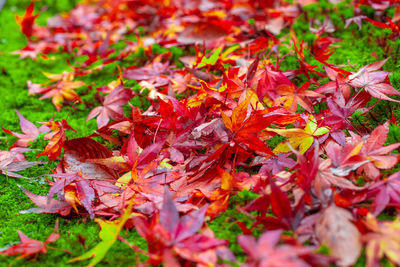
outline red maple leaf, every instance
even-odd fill
[[[26,178],[26,177],[16,173],[14,172],[24,170],[33,166],[42,163],[40,162],[32,162],[26,161],[24,156],[21,153],[31,150],[29,149],[25,149],[15,148],[10,151],[1,151],[0,149],[0,173],[7,176],[19,178]]]
[[[42,253],[47,253],[47,244],[57,241],[60,235],[57,233],[58,229],[58,222],[57,220],[54,231],[44,242],[36,240],[31,239],[20,231],[18,229],[18,233],[21,243],[11,246],[11,247],[0,252],[1,255],[8,255],[8,256],[21,254],[16,258],[25,258],[33,256]]]
[[[23,187],[19,185],[18,186],[19,188],[24,191],[24,193],[40,208],[32,208],[27,210],[21,211],[20,212],[21,214],[32,213],[50,213],[59,214],[63,216],[67,216],[70,212],[72,208],[72,207],[69,203],[64,200],[65,199],[61,200],[52,199],[49,201],[47,196],[43,196],[37,195],[29,191]]]
[[[396,165],[398,161],[398,157],[395,155],[385,155],[400,147],[400,143],[397,143],[386,146],[384,146],[389,133],[389,121],[384,124],[377,127],[372,131],[367,140],[363,137],[364,144],[361,150],[360,155],[370,162],[368,162],[360,167],[359,171],[364,171],[369,178],[376,179],[381,175],[379,169],[388,169],[392,168]],[[353,134],[353,138],[358,141],[362,140],[360,136]]]
[[[312,82],[308,81],[298,88],[296,88],[294,84],[290,85],[278,85],[276,92],[280,97],[274,100],[275,105],[280,105],[282,102],[285,108],[293,112],[297,111],[297,103],[301,106],[306,110],[311,113],[313,112],[312,106],[312,102],[307,97],[317,97],[324,98],[325,96],[313,91],[307,90],[311,83]]]
[[[146,239],[149,243],[149,247],[150,259],[149,263],[154,265],[159,264],[163,259],[165,264],[172,264],[169,266],[180,266],[176,257],[177,255],[191,262],[195,262],[203,264],[216,264],[207,257],[207,253],[217,249],[226,245],[226,241],[217,239],[209,236],[203,233],[197,233],[203,225],[205,216],[208,206],[203,206],[200,210],[193,211],[184,216],[180,217],[175,205],[167,188],[164,195],[164,203],[159,213],[152,219],[150,224],[142,218],[134,218],[136,229],[140,235]]]
[[[310,255],[315,251],[315,247],[307,247],[300,245],[294,245],[284,244],[278,245],[279,241],[280,241],[283,230],[272,230],[264,233],[257,241],[253,236],[243,235],[238,236],[238,242],[245,252],[248,255],[244,266],[287,266],[300,267],[311,266],[306,260],[323,260],[326,264],[326,259],[321,255],[320,259],[311,259],[306,257]]]
[[[62,173],[58,174],[54,174],[50,175],[59,179],[54,183],[49,192],[48,199],[47,201],[50,202],[55,194],[63,189],[72,183],[74,183],[76,192],[76,197],[89,213],[91,218],[94,218],[93,202],[95,198],[95,192],[89,181],[88,181],[82,177],[82,173]],[[75,203],[73,203],[72,207],[75,207]]]
[[[395,204],[400,205],[400,172],[396,172],[388,177],[387,179],[378,182],[372,185],[368,188],[368,192],[367,197],[372,198],[373,196],[373,214],[376,216],[380,214],[389,204]]]
[[[24,134],[14,132],[6,129],[2,128],[5,132],[15,136],[20,139],[18,139],[10,148],[17,147],[26,147],[30,146],[33,141],[42,133],[47,132],[50,130],[47,126],[43,125],[38,129],[34,124],[23,117],[18,111],[19,110],[15,110],[19,118],[20,122],[20,126],[23,133]]]
[[[350,74],[350,72],[339,69],[337,70],[329,67],[325,67],[326,73],[329,78],[331,81],[328,82],[315,90],[315,92],[320,93],[334,93],[341,92],[341,93],[346,100],[350,97],[351,91],[349,84],[349,80],[348,75],[343,77],[343,73],[339,73],[338,70],[347,74]]]
[[[338,144],[334,142],[329,142],[326,147],[326,152],[328,156],[332,161],[333,167],[329,169],[331,170],[333,174],[340,176],[348,176],[349,172],[358,169],[362,165],[368,162],[368,160],[360,154],[361,149],[364,143],[360,141],[356,142],[352,141],[354,142],[348,143],[343,147]]]
[[[382,67],[387,60],[386,60],[375,62],[361,68],[360,68],[358,72],[354,73],[349,76],[349,84],[354,87],[359,88],[363,88],[372,96],[376,98],[381,99],[398,102],[400,102],[389,97],[386,95],[400,95],[400,92],[398,91],[389,84],[384,82],[390,72],[382,71],[375,71]]]
[[[97,124],[98,128],[105,126],[109,122],[110,118],[116,120],[120,119],[124,117],[122,106],[128,102],[133,96],[133,91],[129,89],[124,89],[123,85],[120,85],[113,90],[110,94],[106,96],[102,106],[97,107],[91,110],[86,120],[87,121],[97,116]]]
[[[35,15],[33,15],[34,9],[34,2],[31,2],[29,6],[27,8],[23,17],[16,15],[15,16],[17,23],[20,25],[22,33],[28,37],[28,38],[31,37],[31,36],[33,32],[33,28],[35,19],[38,17],[39,13],[38,13]]]

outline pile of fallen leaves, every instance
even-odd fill
[[[47,196],[36,195],[20,187],[38,207],[21,212],[87,215],[99,222],[101,243],[70,262],[93,258],[90,265],[100,262],[114,242],[119,240],[128,244],[134,252],[149,256],[146,264],[171,266],[190,265],[209,266],[238,262],[225,241],[216,238],[206,223],[228,209],[229,199],[240,190],[248,190],[258,194],[257,198],[239,210],[255,218],[255,223],[249,228],[240,223],[243,233],[237,240],[247,256],[244,266],[326,266],[333,263],[343,267],[356,263],[364,247],[368,266],[376,266],[384,256],[394,264],[400,264],[399,218],[393,221],[378,220],[377,216],[388,208],[397,208],[400,203],[400,172],[392,172],[399,159],[394,153],[400,143],[385,145],[389,130],[389,121],[370,132],[353,125],[351,117],[355,112],[367,113],[379,101],[399,101],[387,96],[400,94],[390,83],[389,72],[381,70],[387,59],[355,69],[352,65],[334,65],[328,61],[340,39],[330,37],[335,27],[328,17],[318,26],[310,18],[310,26],[315,38],[311,44],[305,44],[291,27],[302,13],[303,6],[315,1],[255,1],[233,0],[220,1],[86,0],[67,13],[50,18],[46,27],[36,26],[33,2],[27,9],[25,15],[16,18],[28,40],[27,47],[15,52],[23,58],[48,58],[49,54],[60,51],[69,53],[76,57],[86,56],[84,61],[68,62],[73,71],[56,74],[44,73],[49,81],[40,85],[27,80],[28,94],[41,95],[40,99],[51,99],[57,110],[83,100],[76,90],[83,86],[96,91],[95,99],[99,104],[88,113],[87,120],[96,118],[98,129],[90,136],[66,140],[66,131],[73,130],[66,120],[42,122],[40,129],[18,112],[22,134],[3,129],[19,139],[9,150],[0,152],[0,172],[12,177],[22,177],[16,172],[39,163],[26,161],[23,154],[37,137],[43,133],[48,146],[37,156],[48,156],[49,161],[60,160],[55,172],[48,175],[50,188]],[[400,8],[398,1],[356,0],[349,4],[355,7],[355,17],[345,21],[346,26],[354,22],[361,28],[364,23],[391,30],[390,39],[399,38]],[[129,62],[129,56],[142,51],[148,60],[140,62],[141,66],[121,67],[113,82],[98,88],[75,79],[101,70],[110,63]],[[1,254],[26,256],[46,252],[46,245],[59,237],[55,232],[44,242],[33,240],[20,233],[21,243],[4,250]],[[144,252],[118,235],[124,227],[133,227],[148,243],[148,250]],[[298,68],[283,71],[279,63],[287,56],[280,52],[282,47],[290,48],[289,54],[297,56]],[[127,103],[139,94],[151,102],[146,111]],[[176,45],[186,52],[179,59],[183,67],[174,66],[173,54],[167,49]],[[136,80],[143,92],[138,93],[124,85],[130,80]],[[363,14],[361,6],[368,6],[375,11],[373,19]],[[382,16],[387,8],[396,8],[393,18]],[[329,247],[329,256],[318,253],[322,243]],[[153,50],[155,43],[168,51],[157,54]],[[252,234],[255,228],[264,233],[257,239]],[[125,43],[124,49],[116,50],[112,44]],[[130,111],[126,117],[123,108],[127,104]],[[272,147],[273,140],[284,140]],[[310,58],[319,65],[310,65]]]

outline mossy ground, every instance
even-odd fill
[[[0,266],[80,266],[82,263],[68,264],[68,260],[80,255],[99,242],[99,226],[86,217],[72,216],[65,218],[49,214],[19,214],[20,210],[31,209],[34,205],[16,185],[19,184],[36,194],[47,195],[48,187],[44,182],[42,175],[50,173],[50,169],[55,167],[56,163],[51,162],[20,173],[28,177],[34,177],[30,180],[10,178],[0,174],[0,249],[19,242],[17,230],[21,231],[33,239],[44,240],[53,230],[56,220],[59,220],[61,238],[56,242],[51,244],[52,249],[33,260],[29,260],[0,256]],[[30,1],[9,0],[0,12],[0,123],[2,127],[15,131],[20,131],[18,118],[13,109],[18,109],[27,119],[33,122],[65,119],[70,109],[67,105],[60,112],[56,112],[54,107],[49,100],[40,100],[34,96],[29,96],[26,84],[28,79],[38,83],[47,81],[41,72],[59,73],[68,69],[64,59],[70,56],[66,54],[57,54],[54,61],[39,59],[35,61],[29,58],[21,60],[18,55],[12,55],[8,53],[23,48],[26,44],[25,36],[21,34],[14,18],[15,13],[22,15]],[[330,62],[336,64],[354,64],[358,67],[392,56],[383,68],[393,72],[390,78],[394,88],[400,88],[400,74],[397,48],[400,42],[393,41],[387,51],[377,44],[376,40],[387,37],[389,32],[364,23],[360,32],[355,24],[344,30],[342,18],[348,18],[353,15],[351,10],[339,5],[338,10],[331,18],[337,27],[334,36],[344,41],[337,44],[336,52],[332,55]],[[230,209],[209,224],[216,237],[231,241],[230,247],[240,260],[245,259],[239,246],[236,242],[236,236],[242,233],[235,221],[244,221],[247,225],[251,224],[251,219],[236,210],[236,206],[252,197],[247,193],[243,193],[231,200]],[[91,135],[96,128],[95,120],[85,121],[89,108],[83,104],[77,104],[69,116],[68,122],[78,133],[68,132],[67,136],[71,138]],[[381,101],[373,110],[375,118],[361,115],[354,119],[355,124],[360,123],[371,129],[389,119],[393,110],[396,118],[400,120],[400,110],[396,104]],[[98,265],[125,266],[135,264],[135,255],[129,247],[117,241],[102,263]],[[42,12],[38,19],[39,23],[44,25],[48,17],[74,7],[75,1],[46,0],[37,3],[38,9],[47,4],[49,8]],[[100,73],[87,76],[83,80],[89,84],[93,82],[98,86],[104,85],[116,78],[116,64],[112,64]],[[146,242],[134,231],[123,230],[122,237],[146,250]],[[315,16],[334,7],[322,0],[320,5],[311,5],[306,10],[308,16]],[[298,36],[304,36],[305,42],[312,42],[313,35],[309,34],[308,24],[300,22],[293,27]],[[388,143],[400,142],[400,126],[391,125]],[[17,139],[4,133],[0,134],[5,139],[0,139],[0,149],[5,150]],[[297,61],[290,55],[281,65],[285,68],[293,68]],[[27,160],[34,160],[38,151],[27,152]],[[40,150],[43,149],[45,142],[40,141],[34,146]],[[78,242],[79,236],[85,239],[85,246]],[[174,53],[183,53],[179,48]],[[376,53],[378,59],[373,56],[372,52]]]

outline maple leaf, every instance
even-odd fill
[[[327,75],[331,81],[316,89],[315,92],[320,93],[329,93],[333,94],[334,93],[341,92],[341,93],[345,99],[349,99],[350,95],[351,95],[351,91],[349,83],[349,79],[348,75],[346,76],[342,76],[338,71],[338,70],[325,66],[325,70]],[[346,74],[350,74],[352,73],[339,69],[341,72],[345,72]]]
[[[50,90],[46,87],[42,87],[42,84],[38,84],[31,82],[33,81],[28,80],[27,82],[28,92],[29,95],[40,94],[46,93],[46,92]]]
[[[244,100],[240,103],[233,109],[231,118],[228,117],[225,113],[221,113],[221,116],[223,120],[226,127],[230,130],[234,132],[235,132],[239,130],[243,127],[243,123],[248,116],[248,113],[249,105],[252,100],[255,96],[255,94],[253,94],[249,93]]]
[[[310,26],[309,28],[311,32],[316,33],[317,37],[319,38],[315,41],[317,42],[322,39],[322,40],[326,40],[323,42],[334,42],[328,40],[332,38],[333,37],[319,37],[321,35],[325,32],[326,33],[330,33],[335,32],[335,28],[330,18],[326,16],[322,22],[318,19],[313,20],[310,22]],[[315,24],[315,26],[321,26],[318,28],[314,28],[312,24]],[[316,58],[318,59],[317,55]],[[324,61],[326,60],[321,60]]]
[[[210,56],[209,58],[202,56],[201,61],[196,66],[197,68],[201,68],[207,66],[212,66],[216,64],[219,58],[222,48],[223,47],[219,47],[214,50],[214,51]]]
[[[287,23],[282,16],[279,16],[279,17],[271,19],[268,22],[265,26],[265,29],[272,33],[272,34],[277,35],[281,32],[282,29],[286,27]]]
[[[318,144],[315,144],[313,149],[309,151],[304,155],[296,152],[297,161],[297,165],[291,177],[296,179],[297,184],[304,192],[304,196],[306,200],[311,199],[311,189],[313,188],[317,197],[324,203],[330,201],[332,193],[331,186],[335,185],[343,189],[360,190],[364,189],[356,186],[349,180],[345,178],[334,175],[329,167],[331,166],[331,160],[329,159],[321,160],[319,150]]]
[[[350,119],[351,115],[357,110],[364,112],[366,112],[372,108],[373,106],[366,108],[365,107],[371,96],[364,91],[361,91],[346,101],[338,92],[336,95],[336,99],[327,98],[326,102],[329,108],[328,110],[330,114],[325,117],[323,123],[330,127],[330,134],[335,141],[344,147],[346,143],[344,134],[343,129],[347,129],[349,130],[354,128]]]
[[[31,167],[43,163],[41,162],[36,161],[34,162],[30,162],[26,161],[22,154],[18,153],[21,151],[21,152],[29,151],[29,149],[25,150],[27,149],[22,150],[17,148],[15,148],[10,151],[1,151],[0,149],[0,173],[7,176],[19,178],[28,178],[26,177],[21,175],[14,172],[24,170]]]
[[[52,199],[49,202],[47,196],[43,196],[37,195],[29,191],[23,187],[19,185],[18,186],[19,188],[24,191],[24,193],[40,208],[32,208],[27,210],[21,211],[20,212],[21,214],[32,213],[52,213],[59,214],[63,216],[67,216],[70,212],[72,207],[69,203],[64,200],[60,200]]]
[[[293,210],[290,201],[286,193],[282,191],[280,187],[276,185],[274,181],[270,177],[271,195],[270,193],[271,209],[273,214],[277,216],[280,223],[285,229],[294,229],[298,226],[300,218],[303,216],[301,206],[303,206],[303,202],[299,202],[298,206]]]
[[[315,191],[318,197],[322,199],[326,198],[325,190],[329,190],[332,184],[336,186],[343,189],[358,190],[363,190],[363,187],[359,187],[353,184],[350,180],[343,177],[337,176],[333,174],[330,168],[332,163],[331,159],[325,159],[319,163],[318,173],[315,178],[314,185]]]
[[[365,4],[369,6],[378,11],[382,11],[385,10],[390,7],[390,6],[393,2],[394,1],[383,2],[379,0],[359,0],[358,2],[357,0],[357,5],[361,4]]]
[[[367,176],[373,179],[375,179],[381,175],[378,169],[388,169],[392,168],[396,165],[398,161],[398,157],[394,155],[384,155],[400,147],[400,143],[397,143],[386,146],[384,146],[389,133],[389,121],[382,125],[376,127],[371,133],[366,141],[361,151],[363,156],[370,161],[364,165],[361,166],[360,171],[364,171]]]
[[[49,176],[56,178],[49,191],[48,198],[49,203],[57,192],[59,199],[65,199],[78,213],[76,205],[78,204],[84,207],[89,213],[92,220],[95,215],[95,205],[94,201],[96,197],[100,203],[107,194],[120,193],[123,191],[111,182],[119,177],[113,170],[94,162],[90,162],[90,159],[103,159],[113,155],[107,148],[90,138],[85,137],[83,138],[78,138],[65,141],[64,147],[65,153],[62,161],[63,173],[50,174]]]
[[[157,210],[161,210],[163,202],[163,194],[158,194],[159,192],[146,193],[138,192],[144,197],[150,201],[134,207],[134,208],[144,214],[150,215],[154,214]],[[184,213],[190,212],[190,211],[199,209],[198,208],[198,207],[192,204],[183,202],[187,201],[187,197],[178,197],[173,200],[178,211]]]
[[[334,168],[330,169],[337,175],[344,176],[349,174],[350,171],[358,169],[360,171],[364,171],[367,176],[373,179],[377,179],[380,175],[379,169],[388,169],[394,167],[398,161],[397,156],[391,155],[385,155],[400,146],[400,142],[386,146],[383,146],[387,138],[389,130],[389,122],[387,122],[383,125],[381,125],[374,129],[371,135],[362,137],[356,134],[351,132],[352,137],[348,143],[343,148],[337,144],[331,142],[326,146],[327,155],[332,159],[333,165],[338,168]]]
[[[10,148],[17,147],[26,147],[30,146],[33,141],[39,136],[39,134],[47,132],[50,130],[47,126],[43,125],[38,129],[34,124],[23,117],[18,111],[19,110],[15,110],[19,118],[20,122],[20,126],[23,133],[24,134],[13,132],[2,127],[3,131],[4,131],[19,138]]]
[[[336,42],[340,42],[343,40],[331,37],[325,37],[327,36],[323,37],[318,37],[314,42],[312,47],[312,51],[314,55],[315,58],[319,61],[325,64],[327,63],[325,63],[330,57],[334,52],[334,48],[330,47],[332,43]]]
[[[154,143],[146,147],[142,150],[136,142],[134,134],[131,135],[124,147],[122,151],[123,155],[119,156],[90,159],[86,161],[92,163],[96,163],[104,166],[107,172],[113,171],[117,171],[124,174],[121,176],[117,176],[118,179],[116,185],[117,187],[125,188],[130,184],[132,190],[135,190],[139,193],[155,193],[155,187],[162,189],[161,184],[157,184],[151,179],[145,179],[144,176],[149,172],[151,172],[158,167],[161,160],[158,157],[160,151],[164,144],[163,142]]]
[[[398,217],[393,221],[378,221],[372,214],[368,213],[366,219],[364,223],[371,232],[367,233],[361,238],[367,243],[365,252],[367,260],[367,267],[380,266],[380,260],[384,255],[393,265],[400,265],[400,251],[399,247],[400,239],[400,217]]]
[[[233,141],[238,144],[243,144],[248,148],[263,156],[274,155],[269,148],[256,134],[265,129],[272,124],[285,125],[292,123],[300,118],[298,115],[287,111],[281,108],[276,107],[268,109],[256,110],[252,112],[253,106],[259,104],[257,95],[253,92],[249,91],[245,99],[236,106],[233,110],[230,118],[224,113],[222,111],[221,116],[226,128],[233,132]]]
[[[74,72],[65,72],[59,75],[44,73],[47,77],[51,79],[56,81],[56,84],[52,86],[50,91],[46,92],[44,95],[39,98],[40,100],[48,98],[52,98],[52,102],[55,106],[58,112],[61,109],[64,99],[72,101],[78,101],[83,102],[73,89],[76,89],[86,84],[81,81],[74,81]]]
[[[47,244],[57,241],[60,235],[57,233],[58,229],[58,221],[56,221],[54,232],[44,241],[45,242],[31,239],[20,231],[18,229],[18,233],[21,243],[12,246],[2,251],[0,251],[0,255],[8,255],[8,256],[21,254],[17,258],[17,259],[30,257],[42,253],[47,253]]]
[[[355,16],[351,18],[345,20],[345,27],[344,27],[345,29],[349,27],[348,26],[352,23],[356,23],[360,31],[362,29],[362,25],[361,24],[363,19],[367,18],[367,17],[363,15],[358,15],[360,16]]]
[[[105,126],[109,122],[110,118],[117,120],[123,118],[124,113],[123,112],[122,106],[128,102],[133,96],[133,92],[129,89],[124,89],[122,84],[111,91],[111,93],[106,96],[102,106],[97,107],[90,111],[86,120],[87,121],[97,116],[97,124],[98,128]]]
[[[246,261],[244,266],[287,266],[304,267],[309,265],[302,257],[310,254],[315,251],[315,248],[311,247],[289,245],[287,244],[278,245],[283,230],[271,230],[273,231],[268,231],[262,234],[257,241],[253,236],[245,235],[238,235],[238,242],[247,255]]]
[[[84,137],[80,138],[76,138],[64,141],[64,156],[61,163],[64,171],[66,172],[73,173],[82,172],[82,177],[89,179],[97,179],[105,183],[108,180],[116,180],[119,176],[115,167],[109,168],[97,162],[97,161],[105,160],[113,155],[105,146],[94,140],[88,137]],[[110,189],[112,186],[110,183]]]
[[[393,95],[400,95],[400,92],[399,92],[389,84],[383,82],[387,77],[390,72],[382,71],[375,71],[382,67],[387,60],[386,58],[385,60],[372,63],[359,69],[359,71],[350,75],[349,78],[349,84],[354,87],[359,88],[364,88],[367,93],[376,98],[381,99],[397,102],[400,102],[387,96],[388,94]]]
[[[41,85],[32,83],[33,82],[28,81],[29,94],[39,94],[43,93],[44,95],[39,98],[40,100],[50,98],[52,98],[52,102],[58,111],[61,110],[64,99],[71,101],[82,101],[75,91],[73,90],[86,84],[81,81],[74,81],[74,72],[63,72],[62,74],[58,74],[42,73],[51,80],[48,82],[53,84],[46,87],[41,87]]]
[[[294,47],[294,49],[298,57],[298,60],[300,64],[300,69],[296,72],[301,73],[302,73],[309,79],[311,79],[310,72],[322,77],[324,76],[323,74],[315,70],[315,68],[319,66],[315,65],[312,65],[307,62],[306,63],[304,51],[304,39],[299,42],[297,37],[293,29],[291,29],[290,33]],[[311,80],[310,81],[306,83],[308,83],[307,87],[308,87]],[[304,83],[303,86],[305,85]]]
[[[309,86],[311,82],[305,82],[300,88],[296,88],[293,84],[288,86],[289,85],[278,85],[276,92],[280,97],[274,100],[274,104],[277,105],[284,103],[284,108],[296,113],[297,105],[298,104],[306,110],[311,113],[313,112],[312,105],[311,101],[306,97],[318,97],[323,98],[326,97],[314,91],[306,90]]]
[[[22,33],[29,38],[30,37],[32,36],[34,23],[35,19],[38,17],[39,13],[38,13],[35,15],[33,15],[34,9],[34,2],[31,2],[29,6],[27,8],[23,17],[21,17],[16,14],[15,17],[16,20],[19,25],[20,25]]]
[[[27,46],[22,49],[11,52],[11,54],[18,54],[20,55],[20,59],[23,59],[29,57],[34,60],[36,59],[39,53],[41,53],[41,48],[37,46],[32,46],[29,41],[28,42]],[[28,90],[30,87],[30,82],[32,86],[37,86],[37,84],[32,84],[31,81],[28,80],[27,82],[28,86]]]
[[[380,28],[385,29],[389,29],[392,31],[393,35],[399,33],[399,29],[398,25],[393,22],[390,18],[386,17],[387,23],[382,22],[380,21],[374,20],[366,16],[365,17],[364,19],[371,23],[373,25]]]
[[[33,212],[38,213],[42,212],[53,213],[68,214],[72,206],[78,213],[77,204],[84,207],[93,219],[96,213],[102,210],[97,209],[97,205],[105,205],[110,194],[121,193],[122,191],[119,187],[115,186],[112,181],[117,179],[118,177],[115,171],[95,162],[90,162],[90,160],[103,159],[111,156],[112,154],[107,148],[95,141],[87,137],[82,138],[78,138],[65,141],[64,146],[65,153],[61,163],[62,169],[67,173],[59,173],[48,175],[57,179],[52,184],[47,197],[37,196],[29,192],[25,192],[40,209],[30,209],[24,213]],[[59,201],[52,198],[57,192]],[[93,203],[97,196],[99,204]],[[44,202],[43,198],[47,199]]]
[[[368,188],[369,190],[367,196],[369,198],[373,197],[373,214],[376,216],[380,214],[386,207],[390,203],[396,204],[400,204],[400,173],[396,172],[383,181],[379,181],[375,183]]]
[[[95,198],[95,192],[93,188],[88,181],[83,178],[81,172],[77,173],[64,173],[54,174],[48,175],[54,177],[59,178],[52,186],[50,189],[47,202],[49,203],[52,199],[55,193],[59,192],[72,183],[74,183],[76,192],[76,197],[74,197],[72,201],[68,201],[68,198],[65,199],[70,203],[72,207],[75,207],[75,198],[82,204],[89,213],[91,218],[94,218],[93,202]]]
[[[198,43],[203,44],[204,41],[207,44],[211,42],[219,39],[227,35],[229,33],[223,27],[205,21],[198,23],[192,23],[186,26],[184,31],[180,33],[177,39],[178,42],[184,44],[191,44]]]
[[[299,148],[299,153],[303,154],[309,149],[314,142],[315,138],[323,135],[329,132],[329,128],[325,127],[318,127],[317,121],[315,120],[313,116],[310,116],[308,121],[304,129],[295,128],[289,129],[277,129],[267,128],[268,131],[274,132],[282,136],[290,138],[277,145],[273,151],[275,153],[284,153],[292,151],[290,147],[294,149]]]
[[[263,188],[266,186],[266,182],[268,182],[270,186],[270,195],[261,196],[258,200],[251,204],[248,208],[254,209],[261,212],[262,216],[257,216],[253,228],[257,225],[262,225],[268,229],[274,229],[295,230],[300,225],[301,220],[304,216],[304,206],[305,208],[304,196],[302,196],[295,202],[297,202],[293,207],[286,191],[282,191],[283,186],[276,185],[271,176],[268,175],[267,179],[264,183]],[[272,212],[276,217],[266,216],[266,212],[270,203]],[[262,192],[264,189],[260,189],[255,192]],[[256,186],[263,185],[258,181],[256,182],[260,184]],[[263,204],[260,203],[261,200]],[[258,174],[259,180],[260,178]]]
[[[331,255],[337,259],[337,264],[340,266],[349,266],[354,264],[357,260],[361,253],[362,248],[361,235],[356,226],[350,221],[354,219],[352,215],[349,211],[331,204],[329,207],[323,210],[315,226],[315,233],[320,242],[327,245],[331,251]]]
[[[364,143],[361,141],[356,142],[352,142],[348,143],[343,147],[338,144],[334,142],[329,142],[326,147],[326,152],[328,156],[332,161],[333,167],[329,169],[331,170],[333,174],[340,176],[346,176],[352,171],[357,169],[361,166],[369,161],[361,155],[361,150]]]
[[[44,155],[48,155],[49,160],[54,160],[61,154],[61,150],[63,146],[65,139],[65,130],[68,129],[72,130],[76,132],[63,118],[62,121],[50,121],[46,123],[41,123],[44,125],[50,128],[53,132],[46,134],[44,138],[46,139],[50,139],[50,141],[45,148],[43,152],[37,155],[37,157]]]
[[[128,79],[132,79],[140,81],[144,80],[148,81],[152,81],[165,84],[169,82],[167,76],[161,74],[168,72],[172,66],[169,65],[169,62],[163,63],[161,61],[164,54],[161,54],[155,58],[152,63],[147,64],[145,67],[129,69],[124,72],[122,76]]]
[[[257,87],[257,96],[258,96],[260,100],[264,100],[265,95],[266,96],[267,94],[269,98],[274,99],[278,97],[276,90],[277,86],[289,86],[289,87],[293,85],[291,81],[283,74],[283,72],[273,69],[269,66],[267,66],[265,70],[263,75],[259,81]]]
[[[290,153],[281,153],[276,157],[272,157],[262,161],[255,161],[251,164],[254,166],[255,165],[262,165],[260,170],[259,172],[261,173],[266,172],[270,172],[274,175],[280,172],[285,170],[285,168],[287,168],[292,169],[296,164],[296,163],[293,159],[289,158]]]
[[[202,264],[214,264],[202,254],[208,251],[225,245],[226,241],[221,240],[210,237],[201,233],[197,233],[203,225],[206,211],[209,205],[204,206],[198,210],[189,213],[180,218],[177,210],[168,190],[169,189],[165,189],[164,198],[164,202],[158,215],[151,224],[141,218],[134,218],[134,223],[139,234],[149,242],[150,264],[159,264],[163,258],[166,263],[177,263],[174,255],[175,253],[183,258],[192,262],[196,262]]]

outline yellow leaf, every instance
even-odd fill
[[[221,177],[221,189],[226,190],[228,191],[232,189],[234,180],[233,181],[233,176],[228,172],[225,170],[221,168],[218,168],[219,173]]]
[[[304,138],[300,144],[299,149],[300,154],[303,154],[310,148],[314,141],[314,138],[310,136],[311,137],[308,137]]]
[[[207,93],[202,93],[200,94],[199,94],[195,97],[188,100],[187,105],[188,108],[198,107],[202,104],[204,99],[207,95]]]
[[[304,130],[308,133],[314,136],[317,136],[325,134],[330,131],[328,127],[316,127],[318,126],[316,121],[312,115],[310,115],[308,122]]]
[[[287,129],[279,129],[267,128],[268,131],[271,131],[276,133],[282,136],[290,138],[293,137],[293,138],[298,137],[304,136],[309,136],[309,134],[302,129],[297,128]]]
[[[162,167],[169,169],[172,169],[173,167],[172,165],[168,163],[169,159],[166,158],[162,160],[159,165]]]
[[[310,134],[306,132],[302,129],[295,128],[293,129],[273,129],[269,128],[266,130],[275,132],[280,135],[286,137],[290,138],[280,143],[273,151],[275,153],[284,153],[292,151],[290,147],[289,148],[289,144],[292,148],[292,149],[296,149],[300,146],[300,153],[303,155],[312,144],[314,140],[314,139]]]
[[[74,190],[70,187],[66,187],[64,190],[64,197],[67,202],[72,206],[75,211],[79,214],[79,212],[77,208],[76,203],[79,205],[81,205],[80,201],[79,200],[76,195],[76,191]]]
[[[132,179],[132,175],[131,172],[127,172],[118,179],[116,184],[115,185],[119,187],[124,189],[125,188],[126,188],[129,183]]]
[[[366,250],[367,266],[373,266],[374,264],[378,264],[380,259],[385,256],[395,265],[400,265],[400,217],[398,217],[393,221],[379,221],[371,214],[367,214],[365,224],[372,232],[365,235],[363,238],[367,243]]]
[[[241,47],[239,46],[241,45],[234,45],[232,46],[223,52],[220,56],[220,57],[222,60],[226,60],[231,59],[232,61],[231,55],[228,55]]]
[[[277,154],[278,153],[286,153],[291,151],[290,146],[289,148],[288,143],[284,142],[282,142],[276,146],[274,150],[273,148],[273,153]]]
[[[42,72],[43,76],[44,75],[48,78],[53,80],[57,80],[62,78],[62,74],[53,74],[46,72]]]
[[[308,123],[304,129],[295,128],[289,129],[277,129],[267,128],[268,131],[271,131],[288,138],[288,139],[279,144],[273,151],[275,153],[285,153],[291,151],[289,145],[294,149],[299,148],[299,153],[303,154],[310,148],[314,141],[314,136],[319,136],[325,134],[329,132],[329,128],[325,127],[317,127],[317,124],[313,116],[310,116]]]
[[[225,113],[221,112],[221,116],[226,128],[232,131],[233,131],[232,126],[232,122],[231,120]]]
[[[353,156],[358,155],[363,145],[363,142],[359,142],[352,150],[347,156],[345,159],[346,160],[352,157]]]

